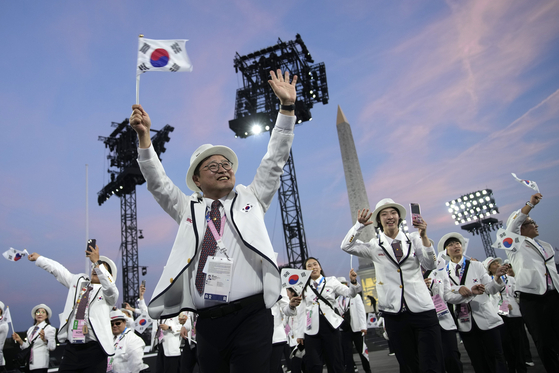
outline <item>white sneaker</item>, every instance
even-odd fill
[[[529,362],[525,362],[526,365],[531,367],[535,366],[535,363],[531,361]]]

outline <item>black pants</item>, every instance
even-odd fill
[[[506,373],[507,370],[502,345],[500,332],[499,328],[503,325],[487,330],[480,330],[472,317],[472,329],[468,332],[460,332],[464,345],[476,373]]]
[[[91,342],[83,344],[72,344],[68,343],[65,348],[58,372],[87,373],[106,373],[107,369],[107,356],[99,342]]]
[[[504,326],[501,330],[501,336],[505,358],[509,373],[523,373],[527,372],[527,368],[525,362],[523,347],[522,332],[524,325],[522,317],[513,317],[501,316],[504,322]]]
[[[188,344],[188,340],[187,339],[181,354],[180,359],[180,373],[192,373],[197,362],[197,349],[196,344],[192,349]]]
[[[159,343],[158,350],[156,361],[156,373],[179,373],[180,356],[165,356],[164,351],[163,345]]]
[[[305,345],[306,359],[305,363],[309,373],[321,373],[323,370],[323,357],[330,368],[329,373],[344,373],[343,360],[340,331],[338,329],[334,329],[321,313],[319,316],[319,332],[315,335],[305,335]]]
[[[353,344],[360,357],[363,368],[366,373],[371,372],[371,370],[368,358],[362,354],[364,345],[364,338],[361,332],[354,332],[351,330],[347,331],[341,331],[341,336],[343,355],[344,364],[346,373],[353,373],[355,363],[353,359]]]
[[[260,373],[269,371],[271,353],[272,349],[273,319],[270,309],[266,309],[263,301],[248,305],[238,311],[215,319],[199,317],[197,322],[198,362],[202,373],[235,373],[239,372],[248,373]]]
[[[420,313],[412,313],[408,311],[396,314],[383,313],[385,323],[385,327],[400,366],[400,372],[408,372],[412,373],[419,372],[444,372],[444,367],[440,327],[435,309]]]
[[[272,373],[279,373],[284,371],[281,368],[281,358],[283,354],[284,350],[284,346],[285,347],[287,343],[285,342],[279,342],[281,343],[276,343],[272,345],[272,351],[270,361],[270,367],[269,372]]]
[[[559,372],[559,359],[558,355],[559,349],[559,319],[558,315],[559,305],[559,295],[557,290],[547,292],[543,295],[537,295],[525,293],[520,293],[520,309],[527,327],[534,340],[540,358],[547,372]]]
[[[463,373],[463,366],[461,362],[461,355],[458,348],[457,335],[458,334],[456,330],[446,330],[441,327],[441,334],[442,346],[444,361],[445,368],[447,373]]]

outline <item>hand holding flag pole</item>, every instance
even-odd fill
[[[540,193],[540,191],[535,181],[525,180],[518,178],[516,174],[515,173],[511,173],[514,178],[519,182],[524,185],[534,190],[538,193]]]

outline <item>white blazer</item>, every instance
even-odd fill
[[[290,316],[295,316],[297,313],[297,309],[293,310],[289,307],[289,299],[286,292],[285,288],[282,288],[281,293],[281,297],[271,309],[271,312],[274,319],[274,325],[272,343],[278,343],[287,341],[287,336],[285,331],[284,322],[285,319]]]
[[[146,368],[149,367],[143,363],[144,350],[145,344],[141,338],[135,334],[133,329],[128,329],[125,330],[123,338],[120,340],[120,335],[115,337],[114,342],[116,346],[115,354],[113,362],[113,373],[137,373]]]
[[[181,342],[180,331],[182,327],[178,320],[178,316],[162,320],[159,324],[165,324],[171,327],[166,330],[161,330],[163,335],[163,336],[160,342],[163,346],[165,356],[170,357],[176,356],[180,356],[180,344]],[[155,338],[160,337],[156,334]],[[156,329],[158,328],[154,326]]]
[[[114,281],[104,266],[99,266],[96,270],[100,284],[91,284],[93,296],[89,305],[88,320],[95,337],[109,356],[114,354],[113,336],[110,323],[109,313],[119,297],[119,293]],[[80,289],[90,282],[86,274],[72,274],[66,268],[56,261],[41,256],[35,261],[36,265],[54,275],[57,280],[69,289],[63,313],[59,314],[60,326],[58,335],[58,339],[62,342],[66,341],[68,336],[68,321],[74,314],[74,309]]]
[[[514,245],[507,249],[503,246],[512,265],[515,271],[516,291],[539,295],[543,295],[547,290],[547,283],[546,270],[550,275],[555,289],[559,290],[559,277],[555,263],[554,256],[554,248],[549,243],[536,239],[526,238],[518,250]],[[513,218],[507,227],[507,231],[520,235],[521,226],[528,216],[519,211]],[[544,250],[548,257],[546,258],[544,254]]]
[[[407,235],[400,231],[396,239],[401,239],[403,255],[399,263],[396,259],[393,250],[386,236],[382,232],[368,242],[363,242],[358,239],[360,233],[365,226],[358,222],[349,230],[340,247],[346,252],[364,258],[372,260],[374,264],[377,280],[378,307],[381,312],[396,313],[401,312],[404,298],[409,310],[413,313],[417,313],[435,309],[428,290],[425,285],[421,270],[421,265],[426,269],[436,269],[436,256],[433,246],[424,247],[417,231]]]
[[[345,301],[349,302],[350,324],[352,332],[360,332],[363,330],[367,330],[367,318],[365,310],[363,301],[360,295],[358,293],[354,298],[346,297],[341,296],[337,298],[337,304],[340,314],[343,315],[344,311],[340,306],[340,304],[345,297]]]
[[[28,348],[33,338],[35,341],[32,348],[33,354],[29,366],[30,370],[48,368],[49,362],[49,351],[54,351],[56,347],[56,328],[55,328],[44,321],[37,325],[39,328],[32,339],[33,330],[35,329],[35,324],[27,330],[27,338],[20,347],[22,349]],[[37,337],[44,327],[46,343],[39,337]]]
[[[448,273],[451,283],[451,292],[457,294],[461,286],[466,286],[469,290],[475,285],[481,284],[485,285],[485,293],[478,295],[460,299],[452,297],[447,300],[449,303],[456,304],[463,303],[468,305],[468,312],[469,316],[466,320],[460,319],[456,313],[459,332],[470,332],[472,325],[471,321],[473,317],[480,330],[489,330],[503,324],[502,320],[490,299],[489,294],[497,294],[504,286],[504,284],[499,284],[489,276],[482,263],[476,261],[464,260],[465,267],[461,281],[452,273]]]
[[[349,287],[340,283],[336,277],[321,277],[315,281],[320,282],[317,291],[322,297],[328,301],[331,307],[317,297],[310,287],[312,282],[303,290],[303,300],[297,309],[298,325],[296,334],[296,338],[304,338],[304,334],[311,335],[316,335],[319,331],[319,315],[323,314],[326,319],[333,328],[338,328],[344,319],[333,310],[337,307],[336,298],[341,295],[355,297],[361,289],[361,285],[355,285],[351,284]],[[307,325],[307,320],[310,320],[310,325]]]
[[[0,322],[0,366],[5,366],[5,361],[3,355],[3,349],[8,332],[9,328],[8,323],[4,321],[5,322]]]
[[[185,195],[168,177],[152,146],[149,159],[138,161],[142,173],[147,182],[147,187],[161,207],[180,225],[171,253],[148,306],[150,315],[154,319],[176,316],[183,310],[196,311],[191,295],[190,280],[195,266],[191,265],[193,258],[199,258],[198,252],[206,229],[206,204],[198,192],[189,196]],[[264,216],[279,186],[284,164],[288,159],[293,139],[293,132],[275,127],[272,132],[267,151],[258,168],[255,177],[249,186],[237,185],[233,192],[234,196],[230,205],[224,205],[227,216],[232,222],[244,245],[262,258],[264,300],[267,308],[271,308],[279,298],[281,286],[280,274],[271,242],[265,225]],[[278,120],[295,122],[295,118],[278,114]],[[247,206],[252,206],[247,210],[243,209]]]
[[[430,271],[429,277],[426,277],[431,279],[431,285],[429,289],[434,297],[437,293],[445,302],[449,302],[449,299],[454,299],[455,303],[467,299],[463,297],[458,293],[454,293],[451,291],[451,287],[447,272],[443,269]],[[438,320],[441,327],[445,330],[456,330],[457,328],[452,315],[450,311],[442,315],[438,315]],[[446,307],[452,307],[448,303]]]

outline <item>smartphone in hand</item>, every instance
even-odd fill
[[[423,222],[420,211],[420,205],[417,203],[410,203],[411,216],[412,220],[412,225],[415,226]]]
[[[86,249],[88,252],[92,252],[92,248],[91,250],[90,246],[94,248],[96,247],[96,239],[90,239],[87,241],[87,245]]]

